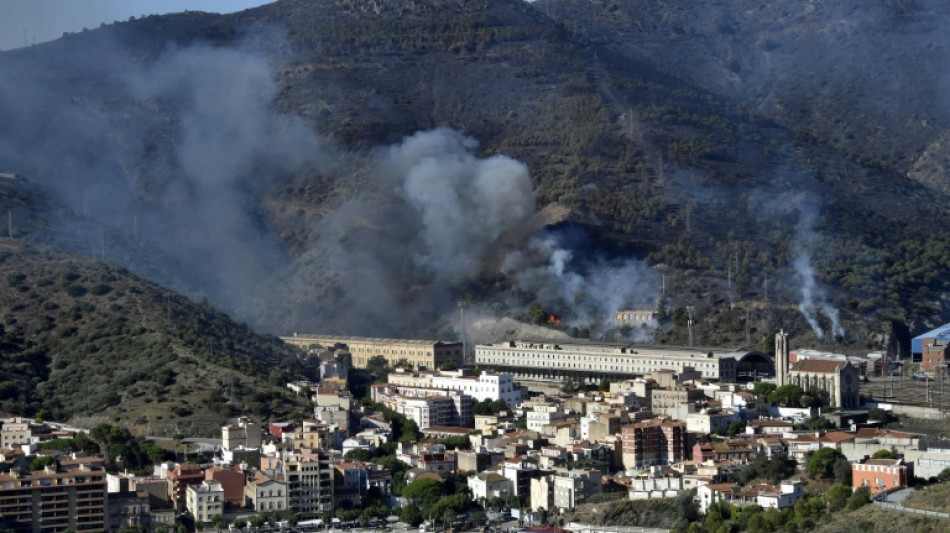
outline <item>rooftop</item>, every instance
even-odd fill
[[[807,359],[795,363],[791,369],[791,371],[814,373],[835,373],[846,366],[848,363],[844,362],[819,359]]]

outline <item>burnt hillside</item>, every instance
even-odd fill
[[[877,34],[924,44],[945,19],[937,6],[890,12],[845,6],[874,25],[845,27],[846,13],[804,10],[790,0],[757,10],[724,7],[710,20],[694,2],[663,3],[490,0],[476,2],[381,0],[374,2],[285,0],[226,17],[197,13],[141,18],[1,55],[0,118],[8,141],[0,151],[0,167],[23,173],[73,216],[99,228],[84,232],[106,258],[193,294],[204,294],[268,331],[329,330],[369,334],[450,334],[443,317],[460,297],[517,318],[537,299],[577,326],[604,321],[610,310],[586,310],[602,272],[635,261],[635,284],[623,281],[624,305],[699,306],[721,343],[746,343],[746,311],[756,311],[759,336],[784,324],[801,333],[836,330],[830,312],[836,309],[854,349],[876,344],[879,320],[896,319],[917,328],[947,320],[944,272],[950,262],[945,189],[935,175],[946,129],[935,100],[913,83],[933,64],[932,53],[904,66],[904,48],[893,51],[901,82],[884,86],[875,55],[843,53],[811,68],[823,48],[800,46],[820,34],[847,48]],[[379,161],[405,147],[403,138],[439,127],[454,128],[479,143],[462,147],[480,162],[501,154],[526,164],[536,208],[556,204],[570,213],[542,231],[520,219],[493,229],[483,248],[500,257],[473,257],[450,276],[419,260],[441,241],[426,232],[426,219],[405,217],[416,206]],[[534,281],[541,270],[558,271],[548,259],[566,257],[573,296]],[[882,108],[872,96],[877,87],[905,105]],[[511,266],[514,249],[537,258],[526,267]],[[56,111],[57,120],[27,120],[49,108]],[[55,244],[61,241],[39,230],[30,237]],[[683,331],[675,327],[660,340],[682,340]],[[816,328],[794,311],[803,302]],[[660,295],[659,271],[670,280],[669,291]],[[792,64],[787,80],[769,75]],[[548,251],[553,240],[563,254]]]

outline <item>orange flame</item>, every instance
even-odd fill
[[[547,323],[550,324],[559,324],[562,322],[561,318],[560,318],[553,314],[549,313],[547,319]]]

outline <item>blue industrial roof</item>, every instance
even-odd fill
[[[950,340],[950,324],[946,324],[913,338],[912,343],[911,350],[913,354],[922,354],[923,339],[929,339]]]

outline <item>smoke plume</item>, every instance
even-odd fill
[[[547,220],[537,208],[527,165],[501,154],[479,154],[476,139],[446,127],[410,134],[398,143],[361,153],[343,152],[315,133],[318,125],[275,109],[280,89],[272,62],[254,47],[253,34],[245,42],[229,49],[199,45],[170,49],[142,60],[105,37],[74,42],[88,48],[77,54],[60,42],[52,64],[78,79],[92,71],[94,80],[76,86],[54,79],[0,76],[0,168],[29,176],[74,213],[58,221],[59,232],[34,237],[61,247],[119,263],[144,276],[194,296],[204,295],[241,319],[276,333],[296,330],[347,334],[450,337],[455,334],[446,318],[460,298],[483,303],[481,316],[519,315],[534,300],[559,313],[573,326],[609,322],[616,310],[633,305],[656,305],[656,281],[651,270],[636,261],[592,256],[569,231],[546,229]],[[305,225],[291,253],[283,236],[277,237],[267,200],[286,201],[288,183],[305,184],[317,176],[346,192],[318,216],[298,219]]]
[[[794,257],[793,266],[797,277],[801,284],[801,297],[798,307],[811,328],[819,338],[823,338],[825,333],[819,322],[817,314],[820,310],[831,321],[831,333],[837,337],[843,337],[845,333],[840,323],[838,310],[828,301],[824,288],[819,284],[812,263],[810,254],[816,245],[816,238],[815,227],[817,215],[817,209],[812,198],[805,194],[799,194],[789,203],[790,207],[797,210],[799,215],[799,220],[796,230],[793,252]]]

